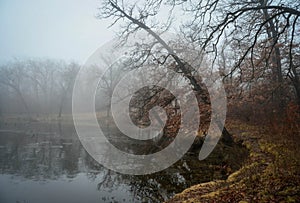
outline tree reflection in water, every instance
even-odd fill
[[[47,183],[52,180],[67,181],[67,187],[73,187],[72,180],[77,183],[77,179],[85,179],[90,184],[96,185],[97,194],[93,193],[96,197],[89,196],[90,200],[86,200],[86,202],[92,202],[97,199],[103,202],[119,201],[128,202],[160,202],[169,198],[176,193],[181,191],[190,186],[198,183],[226,177],[222,164],[225,155],[214,153],[205,161],[198,161],[196,155],[188,154],[171,167],[163,171],[150,175],[136,176],[124,175],[108,170],[100,165],[85,151],[77,137],[73,126],[69,124],[53,123],[40,123],[42,122],[27,124],[21,122],[13,126],[9,124],[1,126],[0,137],[0,176],[9,175],[12,177],[22,177],[27,180]],[[241,162],[239,163],[231,163],[231,169],[237,169]],[[18,196],[14,191],[10,191],[6,196],[10,195],[11,197]],[[88,191],[81,191],[81,194],[74,194],[74,198],[81,195]],[[0,188],[6,187],[8,183],[0,183]],[[61,196],[61,202],[65,201],[62,193]],[[64,193],[64,188],[60,188],[61,192]],[[10,131],[12,126],[15,131]],[[61,186],[57,184],[57,189]],[[117,191],[127,191],[122,193]],[[3,192],[1,188],[0,194]],[[238,156],[242,157],[240,153]]]

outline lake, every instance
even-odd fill
[[[168,199],[177,193],[191,186],[196,184],[213,180],[226,178],[229,174],[240,167],[248,152],[242,147],[237,145],[231,146],[218,146],[212,154],[204,161],[199,161],[196,154],[191,152],[186,154],[182,159],[172,166],[162,171],[149,175],[132,176],[120,174],[107,169],[96,162],[85,150],[82,146],[76,134],[74,127],[70,122],[63,123],[56,121],[49,122],[16,120],[17,121],[1,121],[0,130],[0,203],[54,203],[79,203],[86,202],[90,203],[103,202],[161,202]]]

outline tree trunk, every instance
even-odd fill
[[[117,5],[112,2],[110,2],[112,7],[122,14],[124,18],[126,18],[136,25],[140,28],[144,30],[150,35],[156,39],[158,43],[162,45],[168,52],[173,59],[174,59],[177,64],[176,69],[179,71],[176,71],[180,73],[189,81],[195,92],[199,93],[199,95],[202,101],[206,104],[211,104],[209,99],[209,95],[205,93],[207,91],[204,85],[200,83],[192,73],[194,69],[191,65],[187,63],[180,59],[180,58],[168,44],[156,33],[149,27],[144,23],[136,19],[129,15]],[[223,133],[222,138],[223,136],[226,141],[232,140],[231,135],[224,126],[222,132]],[[165,142],[165,136],[162,136],[161,140],[158,143]]]
[[[62,114],[63,106],[66,96],[66,91],[64,91],[61,98],[59,109],[58,118],[61,118]]]
[[[284,98],[284,90],[282,86],[283,84],[282,66],[281,61],[281,54],[280,50],[278,46],[274,46],[274,52],[275,53],[271,53],[271,58],[273,66],[272,68],[273,76],[273,81],[275,88],[274,94],[275,102],[279,111],[283,111],[285,105]],[[273,45],[275,45],[277,42],[279,35],[279,34],[272,19],[270,21],[270,16],[267,9],[263,9],[263,13],[265,20],[268,20],[268,22],[266,30],[269,38],[273,39],[272,40]],[[261,6],[266,6],[267,2],[268,1],[260,1]]]
[[[19,96],[20,99],[25,109],[25,111],[28,115],[29,113],[29,108],[20,90],[16,88],[15,89],[16,91]]]

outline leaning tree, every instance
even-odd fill
[[[246,82],[251,83],[260,79],[260,74],[256,74],[258,68],[262,74],[270,74],[264,80],[268,79],[274,97],[281,109],[284,104],[284,85],[291,84],[295,93],[295,97],[300,105],[299,55],[300,39],[297,35],[300,31],[299,26],[300,2],[295,0],[288,1],[276,0],[272,1],[264,0],[255,0],[251,1],[245,0],[237,2],[232,0],[195,1],[191,0],[167,0],[137,1],[133,3],[129,1],[108,0],[103,3],[99,17],[112,19],[112,26],[118,24],[122,28],[119,34],[123,44],[132,35],[142,29],[155,39],[152,44],[136,44],[136,51],[131,54],[136,67],[150,61],[157,64],[164,65],[186,78],[198,96],[200,102],[210,105],[210,99],[206,88],[201,79],[197,74],[197,67],[183,56],[182,50],[192,49],[198,51],[199,56],[206,55],[211,65],[212,72],[218,69],[224,78],[230,76],[236,77],[244,73],[245,67],[249,76]],[[172,45],[160,36],[173,27],[178,27],[179,39]],[[224,127],[223,132],[223,138],[230,140],[230,135]],[[156,48],[157,44],[168,53],[158,53]],[[227,56],[232,55],[231,60],[226,60]]]

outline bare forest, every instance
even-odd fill
[[[72,183],[82,180],[88,187],[81,191],[87,202],[285,202],[300,202],[300,158],[299,154],[300,138],[300,2],[296,0],[217,0],[205,1],[183,0],[153,0],[147,1],[103,0],[98,3],[97,13],[94,17],[100,22],[109,22],[109,27],[103,27],[103,31],[113,29],[115,33],[113,45],[107,44],[101,48],[84,63],[71,62],[61,59],[31,57],[11,60],[0,64],[0,155],[0,188],[10,185],[5,175],[21,176],[35,183],[28,184],[31,192],[39,180],[60,180],[58,187],[63,187],[64,177],[71,179],[69,187],[80,190]],[[105,142],[97,147],[107,150],[97,159],[89,148],[79,132],[90,133],[88,120],[94,115],[107,140],[116,148],[127,154],[142,156],[161,153],[165,148],[174,147],[174,158],[190,139],[192,141],[182,157],[175,160],[169,156],[153,158],[148,166],[140,166],[140,162],[130,163],[121,156],[114,156]],[[30,192],[23,197],[19,191],[8,193],[0,190],[0,202],[38,202],[40,198],[48,199],[49,193],[37,196]],[[58,202],[76,202],[82,200],[69,199],[68,192],[61,189],[62,196],[54,200]],[[122,171],[137,171],[144,167],[145,174]],[[82,121],[83,131],[78,130],[78,120]],[[151,138],[153,132],[160,135]],[[115,164],[122,168],[114,170]],[[156,130],[147,131],[151,126]],[[123,117],[122,111],[129,113]],[[91,97],[95,102],[88,102]],[[14,199],[16,194],[21,199]],[[134,74],[130,79],[128,73]],[[97,183],[94,189],[92,183]]]

